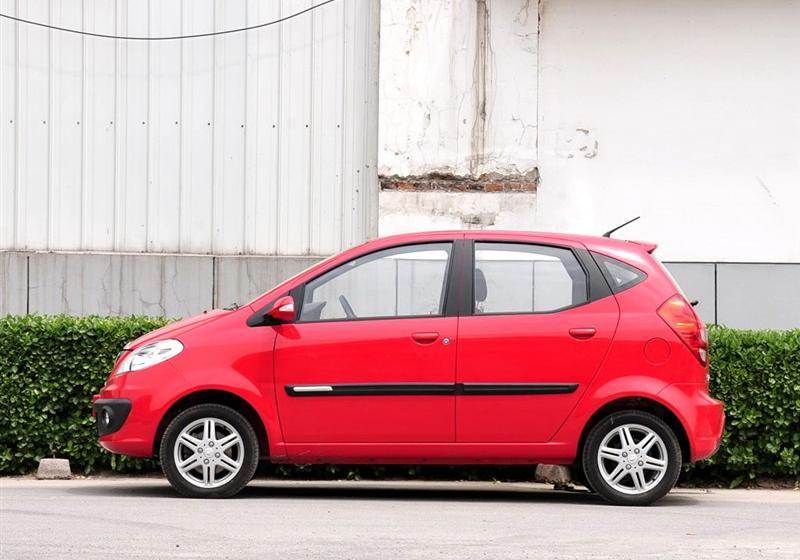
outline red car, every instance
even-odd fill
[[[158,329],[125,346],[94,405],[100,444],[111,452],[140,457],[158,457],[171,484],[179,493],[193,497],[229,497],[247,485],[262,458],[276,463],[417,464],[570,464],[590,488],[614,504],[644,505],[661,498],[674,486],[682,465],[709,457],[719,446],[724,422],[723,405],[709,395],[707,330],[664,267],[651,254],[656,245],[598,237],[527,232],[466,231],[411,234],[374,240],[321,262],[240,308],[212,311]]]

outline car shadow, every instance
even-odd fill
[[[326,482],[306,481],[296,483],[274,482],[255,479],[232,500],[273,499],[292,499],[303,500],[326,499],[349,500],[457,502],[515,503],[526,502],[532,503],[575,504],[602,506],[611,506],[597,495],[582,489],[566,490],[556,490],[540,487],[526,487],[522,485],[504,484],[497,489],[484,487],[459,487],[457,483],[448,483],[448,487],[434,486],[427,488],[421,485],[410,487],[403,482],[393,486],[382,481],[378,487],[367,483],[338,483],[335,487]],[[85,496],[123,498],[141,498],[145,497],[175,499],[186,499],[178,494],[164,481],[154,479],[151,483],[121,484],[117,481],[100,481],[89,486],[68,487],[67,492]],[[697,496],[689,494],[671,493],[650,507],[677,506],[689,506],[697,503]]]

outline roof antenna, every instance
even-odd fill
[[[622,228],[639,219],[642,216],[638,216],[602,234],[602,237],[610,238],[612,233],[613,233]]]

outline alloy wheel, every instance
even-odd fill
[[[597,462],[601,476],[610,487],[625,494],[636,495],[645,493],[657,486],[665,476],[668,466],[668,456],[665,444],[659,435],[652,429],[640,424],[625,424],[612,429],[601,441],[597,454]]]
[[[177,470],[184,479],[196,487],[209,489],[223,486],[238,474],[244,462],[244,444],[240,433],[229,423],[218,418],[207,417],[193,421],[181,430],[174,444],[174,460]]]

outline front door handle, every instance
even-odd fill
[[[596,329],[591,327],[587,328],[571,328],[568,333],[574,338],[579,340],[583,340],[588,339],[592,337],[596,334]]]
[[[436,341],[439,337],[439,332],[416,332],[411,335],[412,339],[421,344],[430,344]]]

